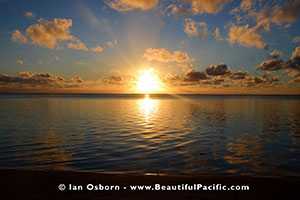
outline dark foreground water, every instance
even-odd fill
[[[227,96],[183,96],[179,97],[161,96],[146,98],[142,96],[110,95],[51,95],[0,95],[0,168],[84,170],[96,171],[149,172],[215,174],[237,174],[286,176],[291,175],[300,176],[300,97]]]

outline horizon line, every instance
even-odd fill
[[[98,92],[100,93],[94,92],[26,92],[22,91],[24,92],[0,92],[0,95],[51,95],[62,95],[60,96],[66,95],[70,96],[75,95],[73,96],[88,95],[94,96],[98,95],[125,96],[144,96],[149,95],[150,97],[153,96],[172,96],[176,95],[181,96],[300,96],[300,94],[284,94],[276,93],[272,94],[268,93],[112,93],[106,92],[108,93],[102,92]]]

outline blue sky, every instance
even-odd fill
[[[280,52],[280,59],[288,61],[299,44],[300,26],[297,14],[287,10],[300,5],[299,1],[291,1],[293,5],[287,5],[287,1],[278,1],[274,6],[266,1],[263,5],[257,1],[253,0],[233,1],[229,0],[219,0],[214,3],[203,0],[174,1],[162,0],[151,0],[145,3],[134,0],[109,0],[105,1],[95,0],[61,0],[45,1],[33,0],[29,1],[15,0],[0,0],[0,73],[10,76],[14,76],[20,72],[47,73],[69,78],[78,74],[83,80],[95,81],[115,73],[133,76],[137,71],[146,66],[150,66],[157,69],[161,75],[170,74],[178,76],[184,76],[190,71],[201,72],[210,66],[225,63],[231,72],[238,70],[248,72],[252,75],[261,75],[268,70],[258,71],[258,67],[264,60],[271,59],[269,54],[274,51]],[[56,19],[72,20],[72,25],[65,30],[73,39],[67,39],[57,40],[55,46],[50,48],[44,43],[26,32],[28,27],[52,21]],[[155,58],[145,59],[145,53],[148,48],[168,51],[170,57],[176,51],[187,55],[189,59],[177,62],[175,57],[168,60],[163,60]],[[237,30],[231,39],[229,33],[232,27],[239,27],[249,33],[248,35],[237,35]],[[20,37],[14,38],[13,34],[18,30],[26,39],[26,42],[21,42]],[[188,18],[198,30],[185,29]],[[220,34],[220,40],[216,39],[211,33],[218,27]],[[70,43],[82,44],[81,48],[68,48]],[[282,71],[269,70],[274,75],[283,74]],[[251,6],[246,9],[242,8],[243,1]],[[298,67],[293,77],[286,76],[290,79],[298,77]],[[264,9],[274,14],[263,16]],[[260,27],[259,23],[266,18],[266,23]],[[101,48],[101,52],[92,51],[97,47]],[[286,17],[286,20],[278,20],[277,15],[281,18]],[[236,20],[237,15],[241,19],[241,23]],[[250,38],[259,40],[251,43]],[[266,24],[270,26],[269,30],[265,28]],[[265,17],[257,19],[257,15]],[[233,13],[234,8],[239,11]],[[291,12],[291,16],[284,15]]]

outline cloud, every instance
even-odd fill
[[[117,73],[118,74],[114,74],[106,77],[102,80],[104,84],[113,85],[129,85],[135,81],[135,77],[128,75],[121,74]]]
[[[254,17],[256,21],[256,26],[254,26],[258,29],[264,29],[265,31],[269,31],[271,29],[271,25],[272,23],[270,13],[272,12],[271,9],[269,9],[265,8],[257,12],[255,11],[251,11],[249,14],[250,17]]]
[[[205,14],[203,13],[213,14],[217,13],[222,10],[224,5],[227,3],[231,2],[233,0],[186,0],[184,1],[190,4],[191,4],[191,9],[193,14]]]
[[[105,43],[106,47],[111,48],[115,47],[118,43],[118,41],[116,40],[112,40],[114,41],[108,41]]]
[[[297,36],[293,38],[292,42],[298,44],[300,44],[300,36]]]
[[[219,64],[217,65],[211,65],[206,69],[206,73],[211,76],[215,76],[224,75],[228,73],[229,72],[228,68],[226,64]]]
[[[24,15],[25,17],[30,18],[34,17],[33,13],[28,11],[29,12],[25,12]]]
[[[300,59],[300,46],[298,47],[296,47],[293,52],[291,58],[292,59],[296,60],[294,59]]]
[[[245,79],[250,76],[248,72],[238,71],[237,72],[233,72],[230,76],[231,79],[236,80],[241,80]]]
[[[251,9],[254,3],[254,0],[242,0],[240,6],[240,7],[243,11],[247,11]]]
[[[186,8],[182,6],[184,5],[170,4],[165,10],[165,14],[166,12],[169,16],[170,14],[173,15],[190,15],[190,11]]]
[[[207,25],[205,22],[197,22],[193,20],[190,18],[186,18],[184,22],[184,32],[190,37],[198,37],[202,39],[203,39],[207,38],[208,34],[208,30]]]
[[[98,53],[102,53],[104,50],[104,48],[100,46],[99,46],[89,49],[93,52]]]
[[[300,7],[300,1],[298,0],[291,0],[293,1],[288,1],[281,7],[275,7],[273,10],[271,19],[273,23],[275,23],[279,25],[285,24],[289,24],[295,22],[300,15],[300,11],[299,13]]]
[[[72,19],[56,18],[52,20],[47,20],[41,19],[35,24],[29,26],[25,31],[26,35],[25,35],[17,29],[12,33],[11,38],[14,42],[19,42],[25,44],[29,42],[29,41],[33,44],[38,46],[47,48],[52,49],[57,48],[62,42],[66,43],[67,48],[80,51],[85,51],[89,52],[100,53],[104,51],[104,48],[100,46],[97,46],[93,48],[88,48],[87,45],[78,38],[72,34],[70,29],[72,26]],[[113,41],[110,41],[105,44],[109,47],[111,47],[117,44],[117,40]]]
[[[88,51],[89,50],[85,44],[79,40],[77,40],[74,42],[68,43],[67,47],[70,49],[85,51]]]
[[[271,57],[275,59],[277,59],[283,55],[284,54],[280,51],[275,49],[276,50],[273,50],[270,54]]]
[[[76,38],[73,42],[68,43],[67,47],[70,49],[81,51],[91,52],[96,53],[102,53],[104,50],[104,48],[100,46],[97,46],[92,48],[88,48],[83,42]]]
[[[292,54],[289,60],[288,61],[284,61],[280,59],[276,58],[274,58],[268,59],[262,62],[258,67],[258,69],[265,71],[272,71],[285,70],[290,77],[296,77],[300,76],[300,47],[296,47],[292,53]]]
[[[207,77],[206,73],[202,72],[195,71],[191,71],[187,73],[186,72],[184,79],[184,81],[189,82],[194,82],[202,80],[205,80],[209,78]]]
[[[115,10],[122,12],[126,12],[134,10],[144,10],[142,11],[150,10],[157,6],[159,2],[159,0],[107,0],[106,3],[108,6]]]
[[[212,34],[215,40],[219,41],[223,41],[224,40],[220,32],[220,30],[217,26],[213,31]]]
[[[19,42],[23,44],[29,43],[28,42],[28,38],[24,35],[18,30],[15,30],[11,35],[11,39],[15,42]]]
[[[290,83],[300,83],[300,76],[296,77],[296,78],[291,80]]]
[[[22,65],[24,64],[24,61],[21,59],[17,59],[16,62],[17,64]]]
[[[72,20],[70,19],[62,19],[56,18],[52,20],[42,20],[44,19],[39,20],[37,24],[34,24],[30,26],[26,29],[26,35],[31,39],[32,43],[39,46],[46,47],[51,49],[56,48],[59,42],[73,40],[74,37],[70,34],[70,29],[72,25]]]
[[[229,69],[226,64],[219,64],[217,65],[211,65],[202,71],[192,70],[182,76],[174,75],[167,77],[167,83],[173,85],[178,86],[186,86],[215,87],[221,88],[230,87],[260,87],[271,86],[276,84],[280,84],[280,81],[278,77],[271,75],[273,74],[253,75],[245,71],[233,71]]]
[[[191,61],[191,59],[187,53],[185,52],[180,51],[176,51],[172,52],[166,49],[162,48],[149,48],[147,49],[146,49],[143,56],[146,60],[151,61],[156,61],[166,63],[172,62],[181,63],[187,63]]]
[[[104,50],[104,48],[100,46],[97,46],[92,48],[88,48],[85,43],[84,43],[78,39],[77,39],[73,42],[71,42],[67,44],[67,46],[70,50],[71,49],[79,51],[83,51],[97,53],[102,53]]]
[[[184,25],[184,31],[188,36],[192,37],[196,37],[198,34],[198,32],[197,23],[193,20],[189,18],[187,18],[186,20],[185,18]]]
[[[83,82],[83,81],[80,77],[76,76],[71,78],[72,79],[66,79],[62,77],[49,74],[50,73],[42,73],[24,72],[20,72],[20,73],[14,76],[12,76],[4,74],[0,74],[0,86],[10,87],[35,88],[41,88],[39,87],[46,88],[50,88],[55,87],[59,88],[64,87],[76,87],[80,86]]]
[[[282,69],[284,65],[284,61],[279,59],[273,58],[262,62],[258,67],[260,69],[264,71],[276,71]]]
[[[269,31],[272,24],[275,24],[281,26],[285,26],[289,25],[293,23],[298,19],[300,15],[299,11],[300,7],[300,1],[298,0],[292,0],[290,1],[286,1],[282,6],[276,5],[275,5],[271,7],[265,7],[261,10],[257,11],[252,10],[249,14],[249,16],[254,17],[256,20],[256,28],[258,29],[262,28],[265,30]]]
[[[255,47],[260,49],[264,48],[268,47],[267,46],[262,37],[258,32],[257,34],[257,29],[253,28],[251,28],[247,25],[243,26],[240,26],[232,25],[229,30],[228,37],[228,41],[232,44],[239,44],[246,47]]]
[[[292,77],[296,77],[300,76],[300,47],[296,47],[293,52],[291,57],[285,64],[285,66],[289,75]]]

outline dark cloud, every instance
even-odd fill
[[[285,1],[287,2],[281,7],[277,6],[278,7],[274,7],[272,15],[272,22],[273,22],[280,25],[283,24],[288,24],[292,23],[296,21],[300,15],[300,11],[299,13],[300,7],[300,0],[293,0],[289,1]]]
[[[294,77],[299,77],[300,75],[300,59],[290,59],[290,60],[286,62],[285,66],[289,76]]]
[[[277,50],[273,50],[270,54],[270,57],[276,59],[280,58],[281,57],[283,53],[281,51]]]
[[[217,65],[211,65],[206,69],[206,73],[211,76],[215,76],[224,75],[228,73],[229,71],[227,65],[223,64],[219,64]]]
[[[202,80],[205,80],[209,78],[207,77],[206,73],[202,72],[195,71],[191,71],[187,73],[184,78],[184,81],[189,82],[194,82]]]
[[[103,83],[111,85],[126,85],[133,82],[136,79],[132,76],[128,75],[112,75],[108,76],[103,79]]]
[[[258,67],[260,69],[264,71],[275,71],[283,69],[284,65],[284,61],[279,59],[269,59],[267,60],[262,62]]]
[[[299,77],[295,77],[297,78],[291,80],[290,83],[300,83],[300,75]]]
[[[263,71],[272,71],[285,70],[288,74],[291,77],[295,77],[300,76],[300,47],[296,47],[293,52],[292,55],[288,61],[284,61],[280,59],[276,59],[272,58],[262,62],[257,68]]]
[[[293,23],[299,18],[300,14],[299,15],[300,4],[300,0],[291,0],[289,1],[285,1],[280,7],[277,3],[277,5],[273,5],[265,6],[261,9],[257,11],[252,10],[249,14],[249,16],[254,17],[256,21],[256,28],[259,29],[261,28],[268,31],[270,30],[272,24],[283,26],[289,25]]]
[[[230,76],[231,79],[236,80],[240,80],[244,79],[249,76],[248,72],[236,71],[238,72],[233,72]]]
[[[218,86],[224,83],[225,81],[225,79],[220,77],[214,77],[207,80],[204,80],[199,83],[202,85],[218,85]]]
[[[278,77],[274,76],[270,73],[265,73],[262,75],[253,75],[245,71],[234,71],[229,68],[226,64],[220,64],[216,65],[211,65],[202,71],[196,71],[194,70],[187,73],[182,77],[177,75],[173,75],[166,81],[172,85],[190,86],[191,85],[196,86],[223,87],[260,87],[269,86],[281,83]]]
[[[11,86],[32,87],[56,87],[60,88],[67,87],[76,87],[81,86],[79,85],[83,83],[83,81],[80,77],[76,76],[71,78],[72,79],[66,79],[62,77],[49,74],[50,73],[39,73],[25,72],[21,72],[17,75],[13,76],[4,74],[0,74],[0,86]]]

